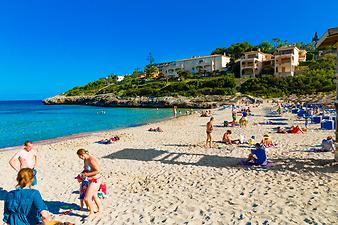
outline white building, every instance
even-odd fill
[[[195,73],[202,71],[212,72],[213,71],[224,71],[227,65],[230,61],[230,57],[228,57],[224,55],[212,55],[208,56],[202,56],[179,60],[172,62],[168,62],[157,64],[155,64],[155,65],[165,77],[177,77],[178,73],[177,72],[181,70],[188,71]]]
[[[292,45],[287,45],[281,47],[277,49],[276,53],[274,55],[274,70],[274,74],[277,76],[293,76],[295,71],[296,66],[298,66],[300,61],[306,61],[306,52],[307,51],[298,49],[296,46]]]
[[[121,82],[125,77],[126,75],[122,76],[117,76],[117,82]]]
[[[272,56],[271,54],[267,54],[260,51],[252,51],[244,53],[244,57],[240,60],[240,76],[243,77],[255,77],[261,73],[263,66],[263,62],[266,61],[271,60]]]

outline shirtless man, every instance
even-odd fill
[[[231,134],[232,134],[231,130],[227,130],[224,134],[222,140],[223,143],[228,144],[239,144],[240,140],[239,139],[233,140],[231,138]]]
[[[34,180],[32,184],[33,186],[37,184],[36,173],[36,169],[38,161],[36,152],[33,150],[32,149],[33,146],[31,141],[26,141],[24,144],[24,148],[18,152],[10,159],[9,163],[12,168],[18,172],[20,169],[25,168],[30,168],[34,170]],[[20,165],[17,168],[16,161],[18,160]]]
[[[207,123],[206,134],[207,132],[206,147],[208,147],[208,142],[209,144],[210,149],[212,146],[212,136],[213,126],[213,122],[214,118],[212,117],[211,117],[209,122]]]

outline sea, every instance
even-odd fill
[[[4,148],[21,145],[27,140],[36,141],[48,140],[82,133],[93,132],[131,127],[166,119],[172,117],[172,109],[134,108],[101,107],[74,105],[45,105],[38,99],[33,101],[0,101],[0,148]]]

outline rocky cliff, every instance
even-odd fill
[[[60,95],[43,100],[43,103],[48,105],[61,104],[91,105],[93,106],[116,107],[143,107],[160,108],[171,107],[175,105],[182,108],[215,108],[223,105],[236,103],[240,100],[249,102],[250,103],[254,103],[258,100],[249,96],[218,96],[214,95],[212,96],[190,97],[178,96],[180,97],[136,97],[120,98],[110,94],[102,94],[104,95],[86,96],[75,96],[69,97]]]

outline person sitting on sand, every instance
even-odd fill
[[[92,201],[94,200],[95,203],[98,209],[98,212],[101,212],[102,208],[102,205],[101,200],[98,196],[98,191],[100,188],[102,181],[102,177],[100,174],[100,167],[98,163],[98,161],[94,156],[90,155],[88,151],[84,149],[79,149],[77,152],[78,157],[84,161],[84,169],[80,175],[83,179],[87,179],[88,181],[88,186],[86,189],[84,197],[84,201],[89,211],[89,217],[95,216],[94,215],[94,209]],[[83,202],[81,202],[81,210],[83,207]]]
[[[329,152],[333,151],[331,152],[335,151],[335,144],[333,139],[332,136],[328,136],[326,140],[325,138],[322,142],[322,146],[320,150],[320,151],[325,152]]]
[[[231,130],[227,130],[224,134],[222,140],[223,143],[228,144],[239,144],[240,140],[239,139],[233,140],[231,138],[231,134],[232,134]]]
[[[255,136],[251,136],[251,138],[246,142],[250,145],[254,145],[255,141]]]
[[[32,184],[34,180],[34,173],[33,169],[29,168],[21,168],[17,175],[17,189],[9,192],[6,196],[4,207],[4,216],[3,220],[6,224],[11,225],[24,225],[37,224],[43,222],[43,224],[47,224],[50,219],[50,215],[48,211],[47,207],[43,200],[39,191],[31,188]]]
[[[274,147],[274,145],[271,137],[267,134],[266,133],[263,137],[262,142],[261,140],[261,145],[265,147],[265,148]]]
[[[207,136],[206,143],[206,148],[208,145],[209,142],[209,146],[211,149],[212,145],[212,136],[213,126],[213,122],[214,118],[212,117],[211,117],[209,122],[207,123],[206,132]]]
[[[282,133],[283,134],[287,133],[286,129],[283,127],[277,127],[277,133]]]
[[[253,165],[266,165],[267,163],[267,158],[265,150],[262,147],[260,143],[256,143],[255,146],[255,150],[252,150],[248,157],[248,158],[246,162]]]

